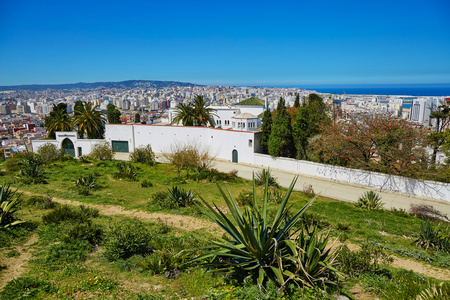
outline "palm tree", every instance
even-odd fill
[[[203,126],[209,124],[209,126],[214,127],[213,116],[217,116],[215,113],[216,110],[209,107],[208,108],[209,105],[206,100],[204,100],[203,96],[199,95],[193,100],[192,105],[194,110],[195,116],[194,120],[195,122],[195,126]]]
[[[99,106],[93,106],[93,103],[87,102],[78,101],[75,105],[74,112],[74,118],[73,122],[78,128],[78,132],[80,136],[86,135],[89,139],[98,138],[102,138],[104,131],[104,123],[106,120],[100,111],[95,110]]]
[[[46,117],[45,121],[45,125],[44,125],[47,131],[48,135],[48,137],[53,138],[55,137],[55,132],[58,131],[71,131],[73,127],[72,122],[70,117],[65,110],[55,109],[54,109],[50,115],[50,116]],[[54,108],[56,107],[55,105]]]
[[[180,103],[175,109],[174,116],[172,121],[171,124],[177,124],[181,122],[183,126],[193,126],[194,122],[194,110],[192,106],[190,104]]]

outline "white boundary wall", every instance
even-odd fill
[[[128,141],[129,151],[133,152],[135,148],[150,145],[154,153],[171,153],[171,147],[175,144],[196,144],[203,148],[207,148],[211,155],[217,158],[232,161],[232,154],[233,150],[238,151],[238,162],[242,162],[251,164],[254,160],[254,152],[259,151],[259,140],[255,141],[255,139],[259,139],[260,135],[251,132],[227,130],[215,128],[201,127],[154,125],[134,124],[136,125],[116,124],[107,124],[105,138],[108,142],[117,141]]]
[[[273,168],[295,173],[348,183],[362,185],[382,190],[398,192],[421,197],[425,197],[442,200],[450,202],[450,184],[409,178],[378,173],[323,164],[306,161],[280,157],[274,158],[268,155],[254,153],[254,165]]]

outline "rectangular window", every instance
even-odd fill
[[[229,125],[229,120],[225,120],[225,125]]]

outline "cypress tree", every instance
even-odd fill
[[[301,107],[298,112],[293,126],[293,136],[296,148],[297,153],[296,154],[296,158],[301,159],[307,159],[308,138],[311,136],[309,125],[309,111],[307,107]]]
[[[294,106],[292,107],[296,108],[299,108],[300,106],[300,98],[299,94],[297,94],[295,99]]]
[[[141,114],[137,113],[136,112],[135,117],[134,123],[140,123],[140,115]]]
[[[273,122],[271,113],[269,109],[265,109],[262,120],[262,125],[261,129],[262,131],[262,135],[260,145],[263,154],[268,154],[269,141],[270,133],[271,135],[272,124]]]
[[[119,110],[111,103],[107,105],[107,115],[108,123],[113,124],[121,124],[120,116],[121,114]]]
[[[292,135],[291,119],[287,112],[284,99],[281,97],[277,106],[277,110],[274,118],[271,133],[269,139],[269,154],[272,156],[277,157],[281,156],[286,157],[293,157],[295,154],[295,148]]]

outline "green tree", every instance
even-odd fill
[[[450,107],[446,105],[440,105],[430,114],[430,118],[437,120],[435,126],[435,131],[429,134],[430,141],[433,148],[432,158],[432,162],[437,165],[437,152],[442,145],[446,142],[444,131],[450,124]]]
[[[300,98],[299,94],[297,94],[295,100],[294,104],[294,108],[299,108],[300,106]]]
[[[278,156],[289,157],[295,157],[295,149],[292,135],[291,118],[287,112],[284,99],[280,98],[275,115],[271,132],[269,139],[269,154],[274,157],[280,157]]]
[[[63,103],[59,103],[58,105],[53,104],[53,109],[50,113],[50,115],[45,118],[45,122],[44,126],[46,129],[48,138],[52,139],[56,139],[56,131],[71,131],[73,127],[72,125],[72,121],[70,117],[67,113],[67,104]]]
[[[135,117],[134,123],[140,123],[140,115],[141,114],[137,113],[136,112]]]
[[[272,119],[272,115],[269,109],[265,109],[262,120],[262,125],[261,129],[262,131],[262,135],[260,145],[262,152],[263,153],[268,154],[269,140],[271,132],[273,120]]]
[[[307,107],[300,107],[295,119],[293,127],[293,136],[297,152],[296,158],[301,159],[308,159],[307,153],[308,145],[308,140],[311,134],[309,128],[309,111]]]
[[[327,114],[327,107],[322,98],[316,94],[310,94],[307,101],[307,105],[309,112],[309,126],[310,136],[312,136],[320,133],[320,127],[323,125],[330,124],[331,121]]]
[[[120,118],[121,114],[120,110],[117,109],[114,105],[110,103],[110,104],[107,105],[107,119],[109,124],[120,124],[122,123]]]
[[[95,110],[99,106],[95,106],[90,102],[77,101],[74,112],[74,123],[78,128],[78,132],[81,138],[85,134],[89,139],[102,138],[104,133],[104,125],[105,119],[100,111]]]

